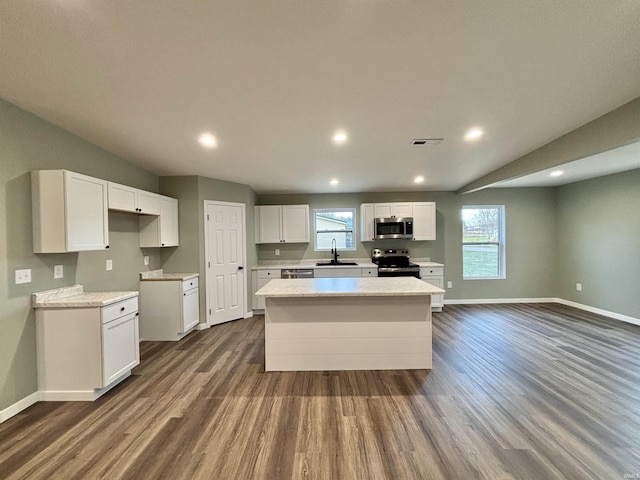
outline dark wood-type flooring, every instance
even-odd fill
[[[640,328],[559,305],[533,305],[447,306],[444,312],[434,315],[433,371],[264,372],[263,316],[237,321],[193,333],[180,342],[142,342],[142,363],[128,380],[95,402],[40,402],[0,425],[0,478],[5,479],[288,479],[619,479],[640,477]]]

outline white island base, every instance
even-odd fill
[[[327,279],[273,280],[257,293],[266,296],[265,323],[265,371],[418,369],[432,369],[431,294],[441,290],[414,278],[391,279],[379,278],[333,278]]]

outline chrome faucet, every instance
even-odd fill
[[[338,262],[338,256],[339,256],[337,252],[337,243],[335,238],[333,238],[332,241],[332,246],[331,253],[333,256],[332,263],[337,264]]]

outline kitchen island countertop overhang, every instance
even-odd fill
[[[445,290],[412,277],[359,277],[354,278],[322,278],[300,279],[274,279],[255,293],[257,296],[274,297],[301,297],[356,296],[407,296],[443,294]]]

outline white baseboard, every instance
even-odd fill
[[[0,424],[12,417],[18,414],[29,407],[42,400],[40,391],[33,393],[10,406],[3,410],[0,410]]]
[[[250,311],[249,311],[245,314],[244,319],[253,317],[254,314],[252,310]]]
[[[199,323],[197,327],[194,328],[194,330],[205,330],[209,328],[210,326],[206,323]]]
[[[606,316],[610,318],[640,326],[640,319],[625,315],[581,304],[571,301],[558,298],[556,299],[557,303],[558,303],[576,308],[600,315]]]
[[[10,406],[0,412],[0,424],[18,414],[39,401],[93,401],[108,392],[130,376],[132,372],[127,372],[104,388],[92,390],[70,391],[56,391],[52,390],[44,391],[38,391],[22,399]]]
[[[494,304],[517,303],[557,303],[558,299],[556,298],[507,298],[503,299],[449,299],[444,301],[445,305],[450,304]]]
[[[445,305],[468,304],[497,304],[520,303],[558,303],[576,308],[593,313],[605,316],[613,319],[640,326],[640,319],[597,308],[558,298],[508,298],[504,299],[449,299],[444,301]]]

